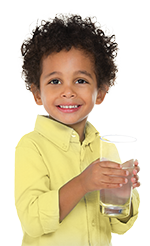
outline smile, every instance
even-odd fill
[[[59,105],[57,106],[58,110],[59,110],[64,113],[73,113],[77,111],[81,108],[81,105]]]
[[[60,108],[68,109],[72,109],[80,107],[77,105],[59,105]]]

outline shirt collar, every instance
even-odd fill
[[[35,125],[35,129],[34,130],[36,131],[52,142],[56,145],[61,148],[65,151],[67,151],[71,142],[79,142],[79,137],[78,133],[71,128],[61,123],[51,119],[45,116],[38,115],[37,118]],[[85,139],[82,144],[83,145],[89,145],[95,138],[99,133],[94,127],[91,123],[87,122],[86,124],[85,131]]]

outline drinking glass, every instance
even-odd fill
[[[131,179],[133,175],[134,163],[136,151],[136,147],[137,139],[133,137],[121,135],[106,135],[101,137],[100,138],[100,160],[103,161],[107,160],[115,162],[122,164],[122,168],[127,170],[129,171],[129,175],[127,176],[128,182],[121,187],[119,188],[108,189],[104,189],[100,190],[100,210],[102,214],[111,217],[124,218],[128,216],[130,212],[131,203],[132,189],[132,184]],[[114,176],[113,174],[112,177]]]

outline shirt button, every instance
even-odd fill
[[[66,149],[68,147],[66,146],[68,145],[64,144],[62,145],[63,149]]]
[[[94,228],[95,224],[94,219],[92,222],[92,225]]]
[[[76,134],[74,130],[72,133],[72,137],[76,137]]]

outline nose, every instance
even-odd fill
[[[65,98],[63,97],[68,98],[72,98],[76,97],[76,93],[75,92],[71,86],[66,86],[61,94],[61,97]]]

